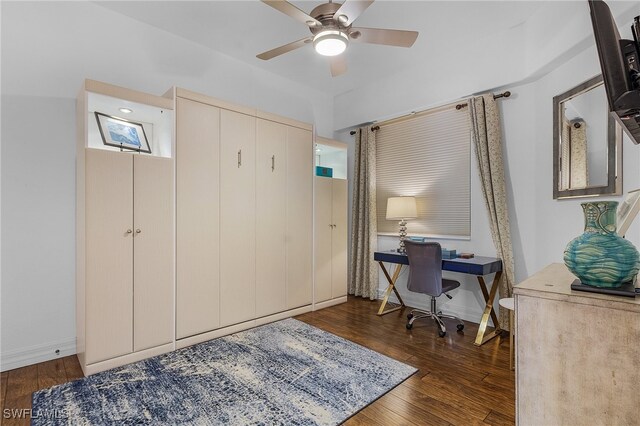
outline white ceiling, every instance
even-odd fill
[[[343,93],[418,64],[436,60],[444,52],[459,51],[463,58],[465,43],[472,39],[477,40],[491,36],[523,23],[547,2],[535,1],[403,1],[379,0],[372,4],[357,20],[354,26],[413,30],[421,32],[414,46],[410,49],[368,44],[352,44],[345,53],[349,68],[346,74],[332,79],[327,59],[316,54],[310,44],[269,61],[263,61],[254,57],[259,53],[310,35],[306,26],[256,0],[248,1],[127,1],[97,2],[104,7],[198,43],[247,63],[332,95]],[[308,13],[322,1],[292,1],[296,6]]]

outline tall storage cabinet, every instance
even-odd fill
[[[134,263],[133,268],[134,309],[133,318],[134,330],[133,351],[137,352],[173,342],[174,338],[174,191],[173,159],[163,158],[150,156],[132,155],[133,159],[133,254]]]
[[[87,334],[86,345],[86,363],[91,364],[133,352],[133,222],[133,159],[131,155],[92,149],[86,149],[86,263],[87,271],[86,306],[87,310],[86,323]]]
[[[221,326],[228,326],[255,318],[255,287],[256,273],[255,269],[256,249],[256,192],[255,145],[256,117],[233,111],[222,109],[221,114],[220,136],[221,141],[220,158],[221,187],[220,208],[220,242],[222,249],[220,253],[220,310]]]
[[[174,192],[174,171],[171,147],[172,100],[144,94],[88,80],[78,100],[79,137],[77,159],[77,345],[79,361],[86,375],[171,350],[174,346]],[[100,138],[93,112],[115,115],[120,106],[129,106],[139,114],[130,121],[142,121],[153,155],[148,155],[104,146]]]
[[[177,235],[176,260],[176,335],[178,339],[205,332],[218,328],[220,324],[219,304],[220,274],[220,109],[210,105],[181,97],[176,97],[177,128],[176,159]]]
[[[313,206],[313,137],[310,125],[215,99],[182,89],[176,89],[177,109],[176,149],[177,173],[177,287],[176,344],[180,347],[312,309],[313,269],[313,233],[312,228]]]
[[[313,147],[311,143],[312,135],[309,130],[289,126],[287,130],[287,219],[286,242],[287,274],[287,308],[292,309],[312,303],[313,294],[313,174],[308,172],[312,165]]]
[[[256,202],[257,221],[256,236],[256,301],[256,316],[260,317],[286,310],[287,304],[286,280],[287,268],[286,245],[287,177],[286,147],[287,143],[287,126],[275,122],[262,119],[258,119],[257,123]]]
[[[347,291],[347,181],[343,179],[337,179],[322,177],[315,177],[315,234],[314,238],[315,244],[315,304],[333,300],[337,302],[344,301]]]
[[[315,264],[314,275],[314,309],[326,307],[347,301],[348,232],[348,201],[347,168],[347,145],[342,142],[319,137],[316,141],[315,165],[320,168],[321,176],[315,176],[314,209],[314,242]]]
[[[312,303],[312,184],[312,175],[309,171],[312,154],[311,131],[264,119],[258,119],[257,136],[257,235],[256,266],[257,270],[256,295],[256,313],[258,317],[304,306]]]
[[[77,202],[77,263],[76,279],[77,345],[79,362],[87,375],[276,320],[313,310],[313,130],[311,125],[176,88],[159,97],[87,79],[78,99]],[[95,112],[127,121],[143,126],[152,153],[137,152],[103,144],[102,135],[118,129],[98,128]],[[134,111],[129,116],[121,117],[123,107]]]

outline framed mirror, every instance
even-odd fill
[[[554,158],[553,199],[606,195],[620,195],[622,190],[622,135],[621,128],[609,114],[605,89],[602,80],[602,76],[597,76],[553,98],[553,129],[554,135],[553,152]]]

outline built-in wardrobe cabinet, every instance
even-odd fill
[[[176,170],[177,194],[177,287],[176,336],[182,346],[223,334],[230,326],[245,328],[258,319],[304,307],[310,308],[312,302],[313,186],[312,174],[313,148],[311,126],[251,109],[237,106],[177,88]]]
[[[244,329],[313,310],[313,144],[312,125],[231,104],[176,87],[159,97],[87,79],[78,99],[77,202],[77,348],[81,366],[88,375]],[[143,127],[151,153],[136,152],[105,145],[94,112],[124,119]],[[125,107],[134,112],[123,117]]]
[[[89,374],[171,350],[174,342],[174,176],[170,131],[172,100],[150,96],[87,80],[78,101],[79,138],[77,156],[77,256],[77,349],[82,369]],[[145,154],[109,147],[103,144],[98,130],[94,112],[115,115],[119,107],[126,107],[138,112],[130,121],[143,122],[152,153]]]
[[[315,183],[315,284],[315,302],[319,303],[334,300],[338,302],[342,302],[347,293],[347,205],[348,198],[347,180],[315,176]]]
[[[176,147],[177,174],[176,179],[177,233],[176,256],[176,338],[181,338],[201,333],[218,328],[220,324],[219,306],[220,278],[220,133],[220,108],[181,97],[176,97],[176,137],[179,142]]]
[[[346,178],[347,170],[347,145],[341,142],[323,138],[317,138],[315,154],[316,164],[325,170],[331,170],[332,177],[315,176],[314,201],[315,216],[314,223],[314,249],[315,269],[314,300],[316,309],[328,306],[346,301],[347,290],[348,216],[348,187]]]
[[[312,178],[308,168],[312,154],[311,135],[308,130],[265,119],[258,119],[256,135],[257,156],[256,167],[256,209],[257,215],[256,248],[256,316],[260,317],[311,304],[312,299],[312,247],[310,243],[312,236]]]

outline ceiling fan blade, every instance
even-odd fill
[[[334,15],[334,20],[339,22],[345,26],[351,25],[373,2],[375,0],[360,1],[362,0],[346,0]]]
[[[335,77],[345,73],[347,70],[347,64],[344,55],[339,55],[330,58],[330,65],[332,77]]]
[[[308,27],[322,26],[322,23],[317,20],[298,8],[292,4],[284,0],[261,0],[262,2],[283,13],[304,24],[310,26]]]
[[[268,60],[301,47],[308,43],[308,42],[312,41],[312,37],[307,37],[302,39],[292,42],[276,48],[262,53],[256,56],[258,58],[264,60]]]
[[[349,35],[351,41],[358,42],[387,45],[401,47],[411,47],[417,38],[419,33],[415,31],[395,30],[389,29],[367,28],[354,28],[352,27]]]

